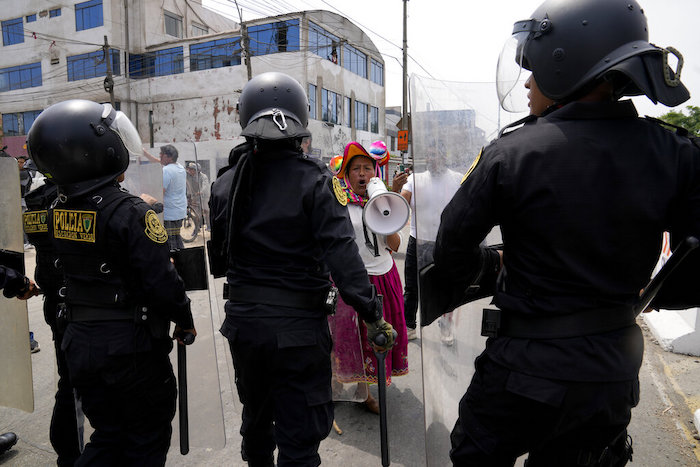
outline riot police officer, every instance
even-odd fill
[[[175,412],[176,385],[168,354],[173,347],[168,332],[170,320],[176,323],[175,334],[179,341],[184,332],[195,333],[190,306],[183,284],[170,260],[165,230],[156,215],[144,201],[120,189],[118,184],[131,158],[141,153],[141,143],[136,130],[126,116],[109,105],[82,100],[70,100],[55,104],[43,111],[34,123],[28,135],[28,152],[40,171],[58,186],[58,198],[48,211],[48,231],[65,281],[59,293],[65,304],[61,318],[67,322],[61,348],[65,353],[70,378],[94,431],[76,465],[164,465],[171,438],[171,421]]]
[[[518,456],[529,452],[528,466],[577,465],[623,466],[631,457],[631,444],[625,431],[639,396],[638,372],[642,361],[643,337],[635,321],[636,302],[658,259],[663,230],[670,230],[675,238],[700,233],[700,150],[692,141],[648,120],[639,118],[632,102],[620,97],[640,94],[672,107],[690,97],[677,71],[670,68],[668,57],[679,52],[649,44],[645,14],[635,0],[547,0],[526,20],[515,23],[509,50],[515,54],[509,59],[502,55],[499,69],[513,68],[513,77],[499,76],[499,90],[511,91],[523,69],[532,72],[526,83],[531,114],[518,129],[510,129],[483,150],[443,213],[435,253],[435,269],[454,296],[464,298],[466,288],[496,286],[494,301],[499,309],[485,314],[489,338],[484,352],[476,360],[476,373],[459,406],[459,416],[451,435],[451,458],[455,465],[512,465]],[[499,223],[505,244],[501,252],[479,246],[491,227]],[[500,270],[496,285],[479,281]],[[501,103],[510,104],[512,96],[501,94]]]
[[[243,412],[242,417],[242,457],[251,466],[272,466],[275,446],[279,449],[277,465],[319,466],[318,446],[330,431],[333,419],[330,356],[332,344],[326,317],[331,305],[329,270],[344,300],[354,307],[367,324],[370,339],[383,334],[389,348],[393,343],[392,327],[382,319],[381,302],[370,283],[353,237],[353,230],[345,206],[347,200],[338,182],[323,164],[303,153],[300,142],[308,135],[308,102],[303,87],[291,77],[282,73],[264,73],[254,78],[245,86],[240,97],[240,122],[248,142],[232,151],[230,169],[219,176],[213,186],[210,207],[212,226],[212,263],[212,273],[227,276],[228,299],[222,333],[229,340]]]
[[[80,455],[82,443],[76,415],[75,399],[67,367],[64,352],[60,349],[65,326],[57,327],[57,317],[59,306],[63,301],[59,295],[59,291],[63,283],[63,274],[55,265],[57,258],[51,239],[48,234],[48,209],[57,196],[57,187],[49,178],[45,183],[25,195],[27,210],[23,215],[23,225],[25,234],[30,243],[36,248],[36,265],[34,276],[43,293],[43,309],[45,322],[51,327],[56,356],[56,366],[59,377],[50,427],[50,441],[57,455],[57,466],[72,466]],[[26,164],[34,164],[31,160]]]

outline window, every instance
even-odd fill
[[[367,55],[352,46],[346,44],[344,48],[343,67],[359,75],[364,78],[367,78]]]
[[[37,21],[36,20],[36,14],[31,14],[33,15],[27,15],[26,18],[26,22],[28,23]]]
[[[215,68],[237,65],[241,65],[241,49],[239,37],[221,39],[197,44],[190,45],[190,71],[194,71]]]
[[[311,22],[309,24],[309,51],[323,58],[330,60],[334,63],[339,63],[338,50],[339,38]]]
[[[191,25],[192,27],[192,36],[200,36],[208,34],[209,32],[207,27],[193,22]]]
[[[82,3],[78,3],[75,5],[76,27],[76,31],[84,30],[98,27],[103,25],[103,13],[102,0],[90,0]]]
[[[368,105],[355,100],[355,128],[358,130],[368,130]]]
[[[341,96],[334,92],[322,89],[321,94],[321,120],[335,124],[340,123],[341,107]]]
[[[183,38],[182,17],[164,10],[165,33],[172,36],[176,37]]]
[[[129,73],[131,78],[144,78],[182,73],[184,72],[183,47],[174,47],[176,48],[165,49],[143,54],[131,54],[129,62]]]
[[[299,19],[285,21],[248,27],[248,32],[250,43],[250,52],[251,56],[256,56],[280,52],[295,51],[299,51]]]
[[[18,114],[3,114],[2,116],[3,132],[5,136],[20,136]]]
[[[373,133],[379,133],[379,111],[378,107],[370,106],[370,131]]]
[[[73,81],[103,76],[107,75],[107,63],[104,59],[103,49],[90,53],[72,56],[67,57],[68,81]],[[110,49],[111,65],[113,75],[120,75],[120,58],[119,51],[115,49]]]
[[[374,59],[370,59],[371,69],[371,81],[382,86],[384,85],[383,66],[381,63]]]
[[[31,64],[17,66],[8,68],[0,69],[0,92],[39,86],[42,86],[41,64],[39,62]]]
[[[24,42],[23,23],[22,17],[14,19],[3,21],[1,23],[2,27],[3,41],[3,45],[6,46],[14,44],[22,43]]]
[[[49,10],[49,17],[51,18],[61,16],[61,9],[59,8],[55,9],[53,9]]]
[[[34,121],[42,111],[37,109],[36,111],[32,111],[3,114],[2,118],[3,124],[3,132],[5,136],[15,136],[26,135]]]
[[[316,98],[317,86],[312,84],[308,84],[308,97],[310,109],[309,118],[313,119],[317,119],[317,103]]]
[[[345,98],[344,96],[344,122],[345,126],[350,127],[352,126],[351,111],[351,98],[346,96]]]

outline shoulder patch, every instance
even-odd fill
[[[335,175],[332,180],[332,184],[334,193],[338,202],[343,206],[347,206],[348,200],[347,194],[342,187],[338,178]]]
[[[168,238],[167,232],[161,223],[154,210],[148,210],[145,215],[145,231],[146,236],[154,242],[161,244],[166,242]]]
[[[54,209],[53,214],[53,238],[76,241],[95,243],[96,239],[96,211],[69,210],[61,209]]]
[[[463,184],[476,167],[479,162],[482,155],[483,151],[484,148],[482,147],[477,156],[473,162],[468,170],[463,177],[460,183],[461,184]]]
[[[47,219],[48,217],[47,210],[39,210],[37,211],[26,211],[23,215],[23,225],[25,233],[48,233],[48,226]]]

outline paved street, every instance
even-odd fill
[[[700,466],[700,442],[692,422],[692,411],[700,407],[700,358],[673,354],[663,351],[645,329],[646,354],[640,377],[642,389],[641,402],[634,412],[630,432],[634,439],[634,466]],[[188,354],[192,448],[187,456],[180,455],[178,441],[175,433],[167,466],[242,466],[239,451],[240,404],[232,387],[233,372],[225,340],[217,331],[223,316],[222,300],[217,300],[219,307],[212,326],[204,323],[205,313],[197,313],[198,350],[191,349]],[[55,457],[48,439],[49,424],[56,379],[54,357],[49,328],[43,321],[40,298],[34,298],[28,302],[30,328],[41,345],[41,351],[32,356],[34,382],[35,412],[30,414],[14,409],[0,408],[0,432],[13,431],[19,435],[19,443],[0,458],[0,465],[15,466],[42,466],[55,465]],[[393,466],[426,466],[420,342],[419,338],[409,343],[409,375],[393,379],[393,385],[387,389],[390,451]],[[343,434],[333,431],[320,447],[323,464],[329,466],[380,466],[379,417],[364,410],[359,404],[340,402],[336,405],[336,420]],[[216,418],[210,408],[217,405],[219,393],[224,416]],[[219,389],[213,384],[216,367],[223,383]],[[33,254],[31,250],[27,255],[28,271],[33,271]],[[209,300],[205,293],[194,299],[198,305]],[[399,270],[403,270],[403,256],[400,252],[396,257]],[[447,465],[433,460],[430,465]],[[194,377],[198,370],[203,375]]]

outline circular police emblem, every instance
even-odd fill
[[[149,239],[157,243],[166,243],[168,236],[165,229],[158,218],[156,214],[153,210],[148,210],[145,216],[145,233]]]
[[[346,206],[348,201],[347,194],[341,185],[339,179],[334,176],[332,181],[333,189],[336,198],[341,205]]]

